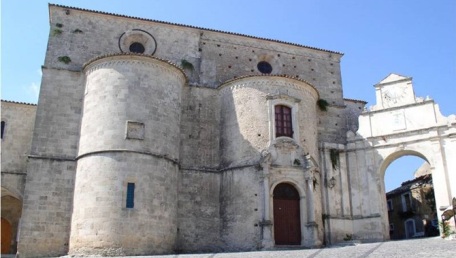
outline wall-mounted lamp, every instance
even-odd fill
[[[336,180],[333,176],[332,178],[327,181],[327,187],[332,188],[335,186]]]

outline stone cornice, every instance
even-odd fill
[[[185,82],[189,81],[184,71],[180,67],[173,63],[167,60],[161,59],[153,56],[140,54],[130,53],[113,53],[99,56],[92,59],[83,65],[83,71],[88,74],[99,65],[103,63],[130,61],[142,62],[145,64],[162,64],[163,67],[172,67],[181,73]]]
[[[303,84],[304,84],[309,88],[313,90],[317,100],[320,96],[319,92],[315,86],[304,80],[286,75],[272,75],[264,74],[262,75],[248,75],[229,80],[228,80],[216,88],[222,90],[230,86],[246,86],[250,84],[254,85],[255,84],[266,84],[270,85],[279,84],[276,82],[281,82],[280,84],[287,84],[292,87],[297,88]],[[285,82],[288,81],[288,83]]]
[[[176,26],[206,31],[226,34],[239,36],[249,38],[283,44],[315,50],[320,51],[336,54],[342,56],[344,53],[324,49],[315,47],[312,47],[295,43],[286,42],[284,41],[252,36],[244,34],[229,32],[218,30],[205,28],[194,26],[175,23],[161,21],[150,19],[118,14],[92,10],[86,9],[55,4],[49,4],[49,10],[52,7],[56,7],[75,10],[84,12],[88,12],[92,13],[112,16],[125,18],[157,23],[168,25]],[[51,18],[51,14],[49,17]]]
[[[158,158],[161,158],[166,160],[177,165],[179,165],[179,161],[177,159],[173,159],[169,157],[165,154],[154,153],[152,152],[139,151],[123,149],[111,149],[107,150],[102,150],[87,152],[79,155],[74,159],[77,160],[90,156],[99,154],[110,153],[131,153],[144,155],[151,156]]]

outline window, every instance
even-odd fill
[[[405,224],[406,236],[406,238],[411,238],[415,236],[416,230],[415,225],[415,221],[413,219],[410,219],[406,220],[404,224]]]
[[[402,197],[402,204],[403,212],[405,212],[411,210],[412,207],[411,202],[411,198],[410,193],[404,193],[406,194],[402,194],[401,199]]]
[[[292,138],[293,136],[292,119],[291,112],[291,108],[283,105],[276,105],[275,108],[275,119],[276,137],[284,136]]]
[[[257,68],[261,73],[266,74],[270,74],[272,71],[272,67],[270,63],[269,65],[269,63],[265,61],[262,61],[257,64]]]
[[[393,203],[391,199],[388,199],[387,201],[387,205],[388,211],[392,211],[393,209]]]
[[[134,197],[135,183],[128,183],[127,186],[126,207],[127,208],[133,208],[134,206]]]
[[[1,139],[3,139],[5,127],[6,126],[6,122],[5,121],[1,121]]]
[[[129,48],[130,52],[137,53],[143,53],[145,52],[145,48],[142,44],[138,42],[135,42],[131,44]]]

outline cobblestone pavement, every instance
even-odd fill
[[[304,257],[313,258],[355,258],[362,258],[366,257],[370,258],[385,257],[415,257],[426,258],[431,257],[442,258],[449,257],[456,258],[456,240],[444,240],[439,237],[433,238],[425,238],[412,240],[394,241],[374,243],[358,244],[359,245],[333,247],[318,249],[289,250],[230,253],[191,254],[170,255],[156,256],[129,256],[133,258],[149,257],[154,258],[240,258],[264,258],[273,257],[300,258]]]

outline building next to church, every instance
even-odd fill
[[[365,101],[343,98],[340,62],[342,53],[302,45],[209,29],[50,4],[50,29],[38,105],[29,105],[2,100],[2,240],[4,219],[11,229],[10,252],[19,252],[22,257],[70,255],[130,255],[261,250],[293,245],[303,248],[318,247],[340,242],[348,235],[364,242],[389,240],[389,227],[383,179],[386,166],[403,155],[418,155],[430,163],[434,182],[440,185],[435,190],[437,207],[447,207],[456,190],[455,182],[456,160],[448,158],[456,155],[456,116],[443,117],[433,100],[414,97],[411,77],[391,74],[375,86],[377,105],[369,110],[365,109]]]
[[[438,220],[436,212],[432,176],[430,173],[430,168],[428,163],[424,163],[415,173],[415,178],[404,182],[398,187],[386,193],[390,233],[390,239],[394,240],[424,237],[439,236],[439,231]]]

